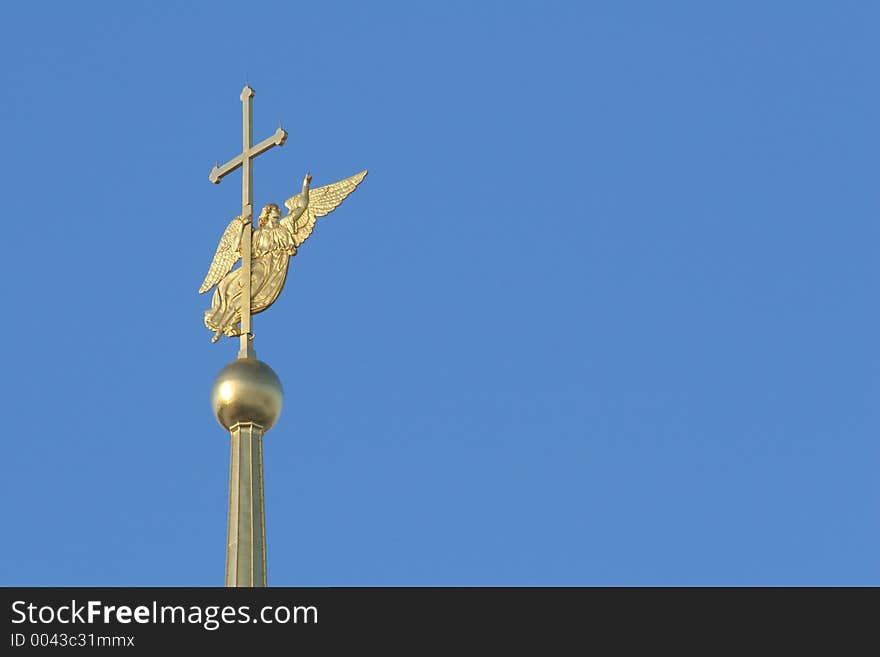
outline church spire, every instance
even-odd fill
[[[262,455],[263,436],[276,421],[282,408],[283,390],[278,377],[267,364],[255,358],[251,317],[271,306],[278,297],[286,280],[289,260],[313,232],[317,218],[325,216],[337,208],[365,178],[367,170],[316,188],[310,188],[311,174],[306,174],[301,192],[285,201],[288,213],[282,218],[279,205],[266,204],[260,214],[258,229],[253,226],[252,160],[267,150],[284,144],[288,135],[280,125],[274,133],[257,144],[253,143],[253,89],[246,84],[240,95],[242,106],[242,151],[223,165],[215,165],[208,178],[215,184],[237,169],[242,168],[242,210],[225,229],[199,293],[212,292],[211,309],[205,310],[204,323],[214,334],[211,342],[218,342],[222,335],[240,338],[239,356],[220,371],[212,387],[212,405],[218,421],[230,432],[231,446],[226,586],[267,586]],[[232,269],[240,258],[241,267]]]
[[[283,401],[283,389],[275,372],[266,364],[259,360],[238,358],[223,368],[214,381],[211,394],[212,405],[218,420],[230,433],[231,445],[227,552],[225,585],[229,587],[263,587],[267,586],[266,563],[262,444],[264,435],[274,424],[280,413]]]

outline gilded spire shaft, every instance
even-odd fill
[[[225,586],[230,587],[265,587],[267,583],[266,566],[262,452],[263,428],[256,424],[250,422],[235,424],[230,430],[231,444],[228,531]]]
[[[234,360],[221,370],[214,383],[211,394],[212,402],[217,419],[230,433],[230,472],[225,585],[231,587],[263,587],[267,586],[263,478],[263,436],[274,424],[280,414],[283,401],[283,391],[279,379],[269,366],[256,359],[239,359]]]

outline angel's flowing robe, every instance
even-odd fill
[[[255,230],[252,237],[251,314],[259,313],[269,307],[277,299],[285,282],[290,258],[297,252],[290,232],[276,221],[269,225]],[[205,324],[211,331],[221,331],[226,335],[232,337],[240,335],[241,331],[238,325],[241,321],[240,302],[242,289],[239,283],[241,276],[241,266],[227,274],[217,285],[213,294],[211,308],[205,312]]]

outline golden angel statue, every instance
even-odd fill
[[[317,218],[329,214],[361,183],[367,174],[366,169],[350,177],[322,187],[310,189],[311,175],[306,173],[301,192],[285,201],[288,212],[282,219],[280,208],[274,204],[264,206],[258,218],[259,227],[252,233],[251,314],[262,312],[276,301],[285,283],[290,258],[297,253],[297,249],[312,233]],[[205,326],[215,333],[211,342],[217,342],[222,334],[232,337],[241,335],[241,299],[240,268],[232,270],[236,262],[241,259],[241,237],[248,218],[238,216],[231,221],[223,234],[206,277],[199,290],[200,295],[215,286],[210,310],[205,311]]]

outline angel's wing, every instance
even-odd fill
[[[297,218],[295,215],[305,202],[300,193],[284,202],[290,212],[279,222],[290,230],[295,246],[299,246],[311,235],[317,218],[328,214],[341,204],[344,199],[362,182],[368,172],[364,170],[350,177],[328,185],[309,190],[309,196],[308,205]]]
[[[231,221],[222,235],[209,270],[199,290],[199,294],[206,292],[220,281],[232,268],[240,258],[239,247],[244,225],[243,216],[238,216]]]

